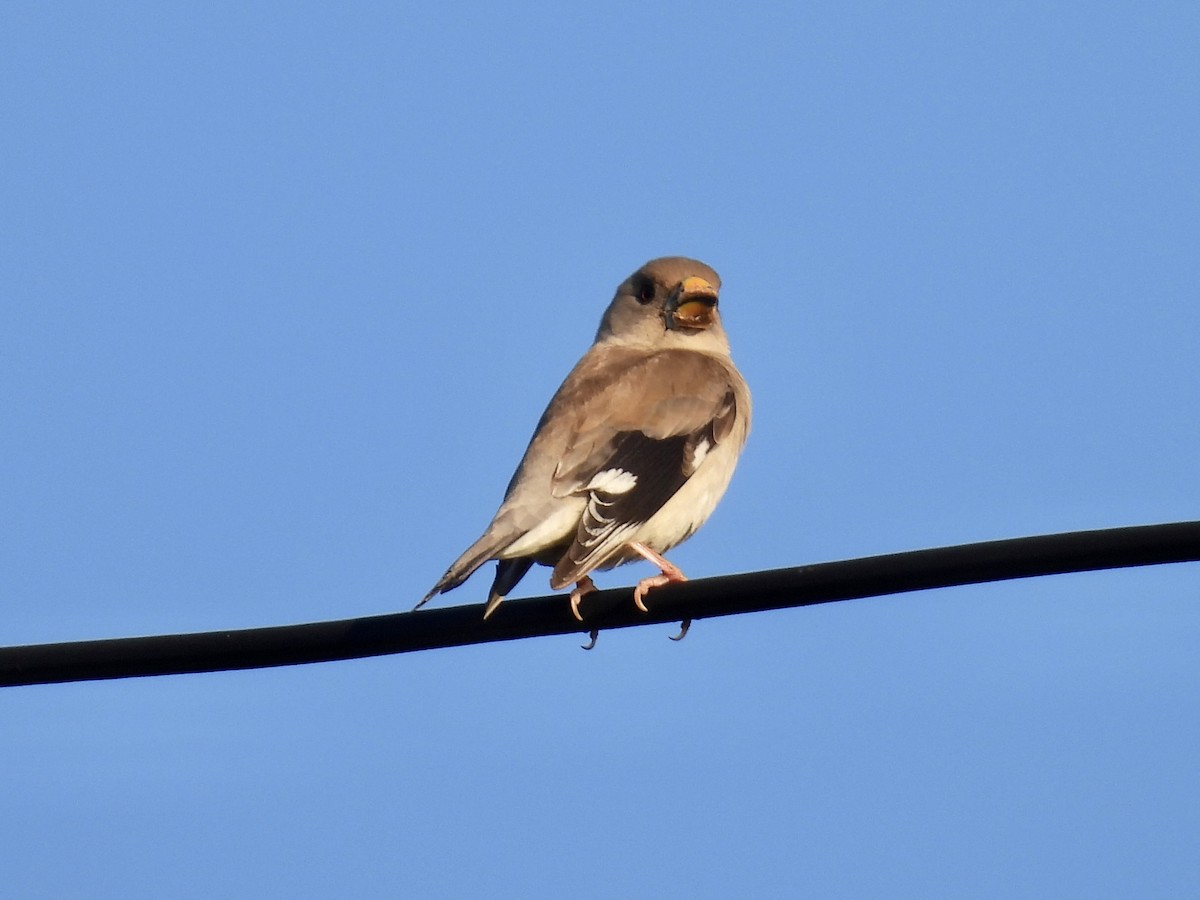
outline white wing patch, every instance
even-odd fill
[[[695,447],[692,453],[691,470],[694,472],[701,464],[711,450],[711,443],[707,438],[703,438]]]
[[[636,475],[618,468],[599,471],[583,489],[585,491],[603,493],[609,495],[618,495],[627,493],[635,487],[638,480]]]

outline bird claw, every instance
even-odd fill
[[[644,613],[650,612],[644,601],[645,594],[654,588],[659,587],[677,580],[686,580],[686,578],[678,579],[672,577],[666,573],[646,578],[639,581],[634,590],[634,602],[638,609]]]
[[[584,596],[597,590],[590,577],[586,575],[578,581],[569,598],[570,606],[573,615],[579,622],[583,622],[583,617],[579,610],[579,603]]]
[[[670,640],[678,642],[684,639],[688,633],[692,623],[692,619],[686,619],[681,624],[681,631],[676,635],[670,636]]]
[[[650,612],[643,599],[648,590],[671,583],[684,582],[688,580],[681,570],[663,557],[640,542],[631,542],[628,546],[648,561],[660,567],[660,574],[640,580],[634,590],[634,602],[638,609],[644,613]]]
[[[657,583],[649,584],[646,582],[656,582],[657,580],[652,578],[639,582],[634,592],[634,601],[635,605],[641,612],[646,613],[650,612],[645,604],[643,599],[646,592],[652,587],[659,586]]]
[[[598,629],[593,629],[589,634],[589,644],[581,645],[581,649],[590,651],[595,647],[598,636]]]

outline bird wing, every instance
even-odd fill
[[[614,358],[592,378],[582,378],[569,402],[575,407],[571,436],[554,472],[551,489],[558,498],[572,495],[586,497],[584,513],[571,543],[557,564],[551,580],[556,589],[577,580],[616,554],[646,522],[686,483],[718,444],[730,437],[737,412],[737,396],[729,363],[709,354],[680,350],[666,350],[634,357]]]

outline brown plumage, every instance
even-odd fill
[[[457,586],[488,559],[500,560],[485,616],[489,615],[534,562],[552,566],[551,587],[556,590],[578,581],[571,603],[578,616],[578,599],[592,588],[588,573],[644,557],[658,563],[664,574],[641,581],[635,598],[639,605],[647,589],[684,576],[660,555],[691,535],[709,516],[726,489],[750,425],[750,394],[732,359],[716,305],[720,278],[705,264],[680,256],[650,261],[621,285],[604,315],[594,344],[569,374],[551,400],[508,487],[504,501],[482,536],[456,560],[420,603]]]

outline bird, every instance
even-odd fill
[[[535,562],[552,568],[550,588],[558,591],[575,582],[570,598],[572,612],[581,622],[580,599],[596,589],[589,574],[643,558],[658,566],[660,573],[640,580],[634,590],[634,603],[644,612],[647,591],[687,577],[662,555],[689,537],[709,518],[728,486],[751,425],[751,391],[733,362],[718,307],[721,279],[708,264],[685,257],[662,257],[648,262],[621,283],[602,317],[592,345],[566,377],[544,411],[498,509],[484,533],[454,561],[415,608],[458,586],[490,559],[498,562],[483,617],[488,619]]]

